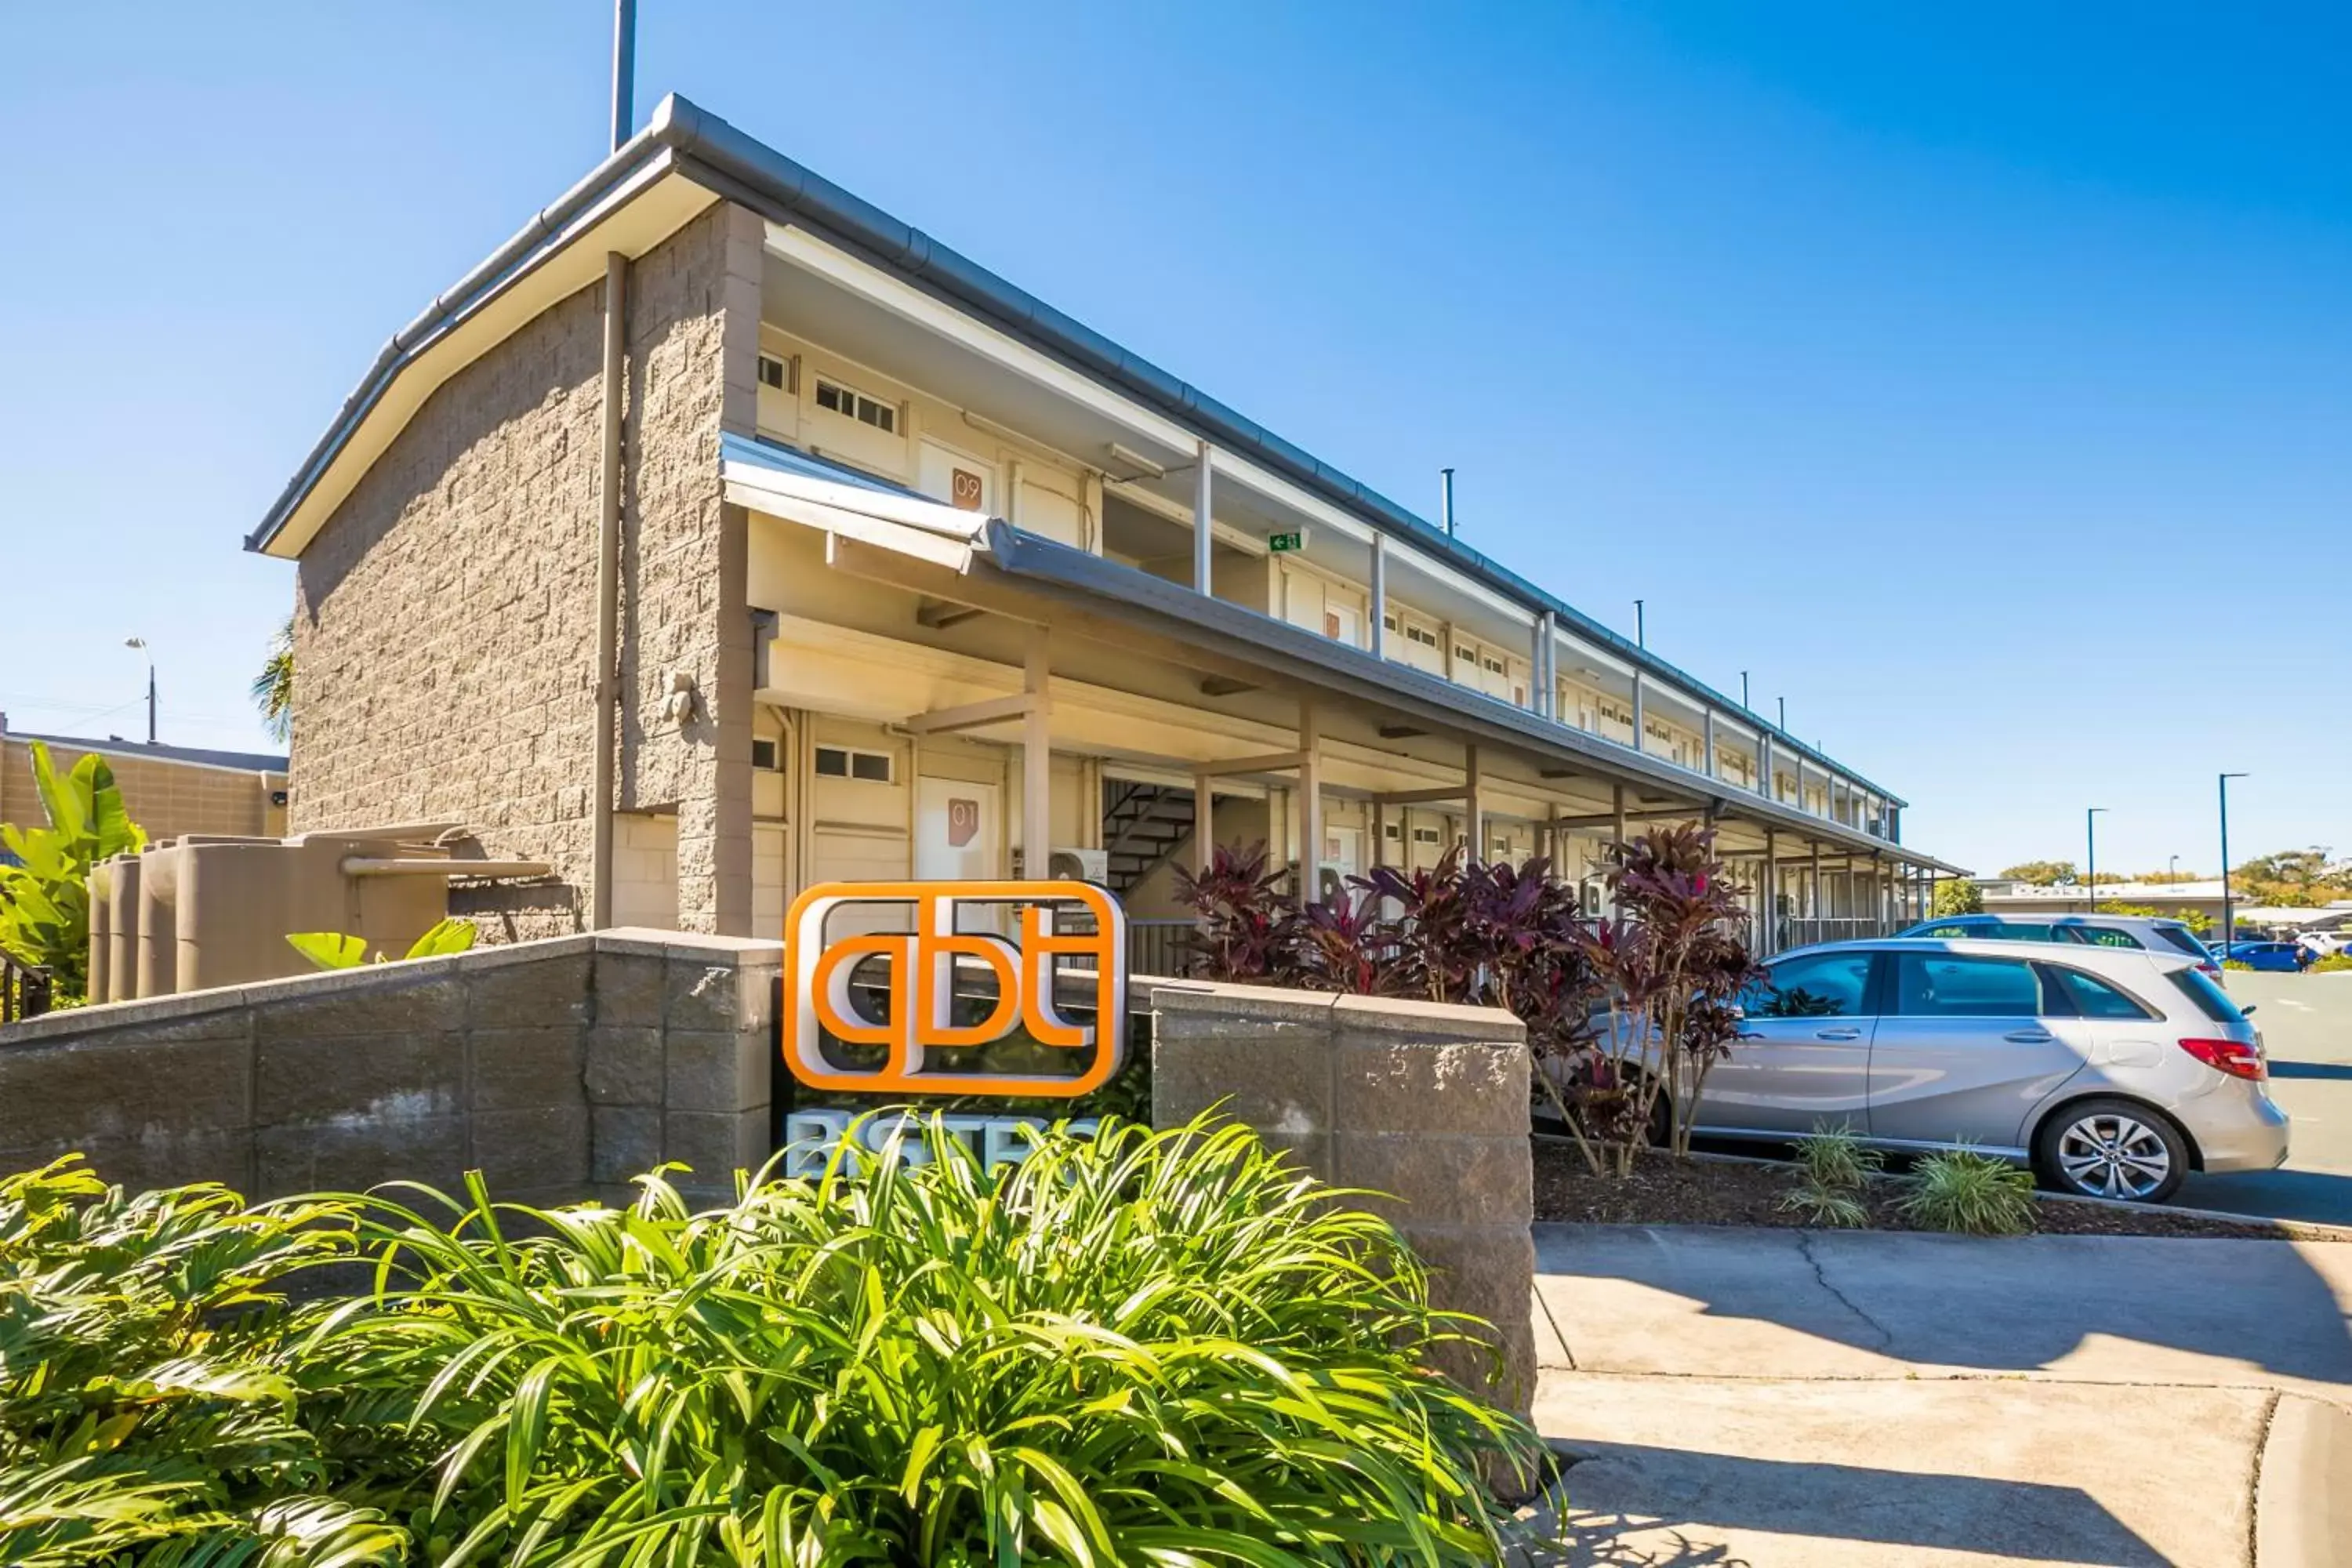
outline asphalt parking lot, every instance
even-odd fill
[[[2181,1205],[2317,1222],[2352,1224],[2352,973],[2298,974],[2232,972],[2226,978],[2231,995],[2252,1006],[2271,1061],[2271,1094],[2293,1119],[2288,1164],[2274,1172],[2222,1175],[2191,1174],[2173,1201]]]

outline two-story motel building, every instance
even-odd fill
[[[821,879],[1085,872],[1122,892],[1137,918],[1176,917],[1171,869],[1222,842],[1262,841],[1331,879],[1378,863],[1426,865],[1460,842],[1493,858],[1549,852],[1567,876],[1591,875],[1607,843],[1649,821],[1706,816],[1776,921],[1767,942],[1878,929],[1912,913],[1940,863],[1901,844],[1902,800],[1310,455],[688,102],[670,98],[641,132],[394,338],[247,543],[299,563],[292,828],[460,821],[489,857],[549,861],[553,879],[460,892],[495,934],[538,935],[614,923],[773,935],[794,890]]]

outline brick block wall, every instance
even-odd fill
[[[1153,983],[1153,1121],[1164,1128],[1217,1107],[1323,1180],[1387,1194],[1368,1203],[1389,1217],[1433,1272],[1432,1297],[1441,1307],[1472,1312],[1496,1325],[1502,1359],[1499,1373],[1466,1350],[1446,1366],[1463,1384],[1524,1415],[1535,1388],[1529,1060],[1523,1025],[1507,1011],[1199,982]]]
[[[286,787],[286,775],[204,765],[108,751],[101,752],[122,794],[129,815],[154,839],[196,834],[268,837],[280,830],[280,815],[270,804],[271,791]],[[0,737],[0,821],[32,826],[47,820],[37,795],[28,742],[17,737]],[[88,750],[51,743],[52,763],[62,772],[70,769]]]
[[[680,1184],[697,1200],[728,1196],[736,1168],[756,1168],[770,1150],[771,1046],[781,944],[640,931],[620,931],[484,949],[443,959],[372,967],[60,1013],[0,1029],[0,1172],[31,1168],[71,1149],[84,1152],[103,1177],[135,1188],[214,1180],[257,1198],[411,1179],[457,1192],[467,1169],[480,1169],[498,1197],[535,1203],[627,1195],[628,1178],[668,1160],[694,1168]]]
[[[543,859],[557,868],[551,883],[457,889],[452,901],[495,939],[521,940],[578,931],[585,919],[592,829],[596,550],[601,477],[603,283],[553,306],[438,388],[305,549],[298,574],[291,832],[437,818],[467,822],[491,857]],[[748,931],[750,918],[749,622],[743,605],[742,520],[719,505],[717,447],[722,426],[751,430],[758,309],[758,220],[721,203],[632,265],[626,317],[629,369],[624,539],[621,805],[676,807],[681,821],[681,924],[691,930]],[[705,705],[684,731],[662,716],[672,668],[695,674]],[[740,752],[740,833],[724,810],[721,783]],[[719,868],[740,837],[740,914]],[[727,637],[740,628],[740,673]]]

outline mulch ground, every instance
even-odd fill
[[[1799,1180],[1793,1165],[1700,1157],[1684,1163],[1645,1151],[1628,1177],[1592,1175],[1574,1145],[1545,1140],[1534,1144],[1535,1217],[1540,1221],[1629,1225],[1680,1225],[1803,1227],[1801,1217],[1778,1206],[1779,1199]],[[2341,1236],[2326,1228],[2279,1223],[2214,1220],[2151,1206],[2084,1203],[2044,1196],[2036,1205],[2041,1233],[2056,1234],[2282,1239]],[[1898,1178],[1886,1175],[1874,1181],[1863,1198],[1871,1214],[1871,1229],[1917,1230],[1895,1206],[1901,1194]]]

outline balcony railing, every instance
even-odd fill
[[[1190,960],[1183,941],[1196,924],[1190,919],[1131,920],[1128,921],[1129,973],[1161,977],[1179,977],[1187,973]]]

